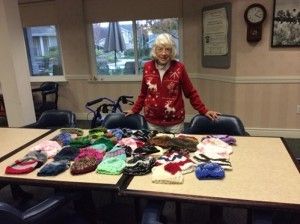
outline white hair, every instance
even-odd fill
[[[153,59],[157,59],[157,56],[155,50],[158,47],[166,47],[171,48],[171,54],[170,56],[171,60],[175,59],[176,54],[176,50],[175,43],[173,39],[170,34],[164,33],[162,33],[157,36],[152,48],[150,54]]]

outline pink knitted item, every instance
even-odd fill
[[[62,147],[58,142],[49,140],[44,140],[46,141],[43,141],[31,148],[30,151],[42,151],[47,154],[47,157],[50,158],[54,157],[62,148]]]

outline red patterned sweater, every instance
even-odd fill
[[[145,63],[142,84],[140,94],[132,109],[133,113],[139,113],[144,106],[144,116],[147,121],[155,125],[166,126],[174,125],[180,123],[184,120],[185,116],[184,101],[183,102],[182,91],[186,98],[189,98],[191,104],[195,110],[204,115],[208,110],[205,106],[196,90],[193,86],[190,80],[183,64],[177,61],[172,60],[169,68],[166,72],[161,81],[160,78],[159,72],[156,68],[154,60]]]

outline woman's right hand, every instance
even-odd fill
[[[131,110],[126,110],[128,111],[124,111],[125,116],[128,116],[133,114],[135,113]]]

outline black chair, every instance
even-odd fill
[[[22,209],[23,206],[19,207],[5,202],[0,202],[0,217],[1,223],[6,224],[26,224],[30,223],[32,224],[39,223],[43,223],[47,219],[52,216],[54,212],[60,210],[58,209],[66,203],[66,195],[57,193],[48,197],[42,201],[35,204],[23,210]]]
[[[41,100],[35,100],[34,104],[36,116],[37,118],[45,111],[50,110],[57,109],[58,97],[58,83],[54,82],[45,82],[41,84],[39,88],[36,88],[32,89],[32,93],[35,95],[36,93],[40,93],[40,96],[37,98],[41,98]]]
[[[127,116],[126,117],[124,113],[109,113],[111,114],[107,114],[103,121],[102,126],[105,127],[109,129],[118,128],[129,128],[134,130],[147,129],[147,123],[144,117],[145,116],[143,116],[139,114],[134,114]]]
[[[124,66],[123,74],[135,74],[135,62],[126,62]]]
[[[76,116],[73,112],[66,110],[50,110],[43,112],[39,118],[35,123],[24,126],[26,128],[36,128],[45,129],[60,128],[67,127],[71,128],[72,127],[76,127]]]
[[[189,125],[186,131],[187,134],[224,134],[236,136],[242,136],[249,135],[245,130],[244,126],[241,120],[237,117],[233,115],[226,115],[224,114],[219,116],[218,120],[213,121],[206,117],[206,116],[198,114],[199,115],[194,116],[189,124]]]

